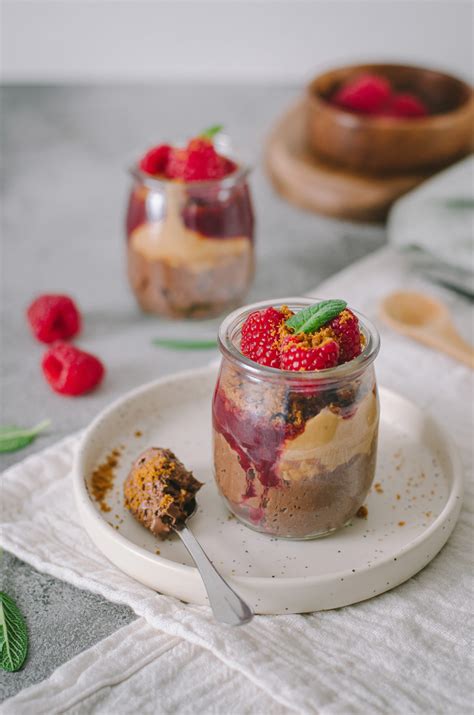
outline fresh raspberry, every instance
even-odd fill
[[[180,148],[172,149],[169,158],[166,171],[166,176],[171,179],[179,179],[189,182],[195,181],[216,180],[223,178],[234,171],[237,167],[232,161],[218,154],[210,140],[198,137],[190,140],[186,148]]]
[[[42,362],[43,374],[53,390],[61,394],[75,396],[91,391],[100,383],[104,375],[105,370],[101,361],[93,355],[80,350],[67,343],[59,342],[48,350],[43,357]]]
[[[280,367],[279,334],[279,329],[285,318],[284,314],[273,307],[270,307],[265,309],[251,313],[247,318],[242,327],[241,334],[241,351],[247,357],[262,365],[278,368]]]
[[[27,318],[34,336],[40,341],[48,344],[57,340],[70,338],[79,332],[81,325],[81,316],[75,304],[71,298],[65,295],[51,295],[46,294],[40,296],[31,303],[27,310]]]
[[[358,319],[351,310],[346,308],[335,318],[329,322],[328,326],[333,332],[339,345],[340,350],[339,355],[339,364],[347,362],[351,360],[360,354],[362,349],[361,340],[361,336]]]
[[[332,99],[334,103],[343,108],[351,111],[368,114],[377,114],[382,110],[389,100],[391,96],[391,86],[388,80],[378,75],[365,74],[360,76],[356,79],[345,84],[336,92]]]
[[[281,368],[286,370],[299,371],[307,371],[322,370],[336,366],[338,364],[339,352],[339,345],[335,340],[329,338],[316,347],[308,347],[297,340],[289,341],[284,346],[281,353]]]
[[[224,174],[224,164],[223,160],[216,151],[212,143],[208,140],[196,138],[190,141],[187,148],[188,154],[184,175],[184,180],[189,181],[210,180],[223,178]]]
[[[387,116],[403,118],[408,118],[423,117],[428,115],[428,111],[426,105],[416,96],[410,93],[401,93],[399,94],[394,94],[390,100],[387,107],[383,110],[383,115]]]
[[[170,145],[163,144],[152,148],[143,156],[139,164],[139,168],[144,172],[152,175],[161,174],[165,174],[170,155],[171,149]]]
[[[187,149],[185,148],[175,148],[173,147],[170,152],[168,163],[166,169],[166,178],[171,179],[179,179],[183,180],[188,156]]]

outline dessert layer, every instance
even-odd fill
[[[282,380],[267,384],[247,379],[237,370],[227,366],[222,371],[213,405],[214,428],[223,435],[237,454],[244,469],[253,469],[265,486],[277,485],[281,479],[296,480],[319,471],[332,470],[357,454],[367,453],[376,433],[378,424],[378,397],[368,380],[355,379],[337,388],[303,386],[303,390],[291,390]]]
[[[303,431],[292,439],[286,440],[277,465],[277,472],[283,480],[300,480],[322,472],[335,470],[339,466],[348,462],[357,455],[369,453],[378,425],[378,413],[377,396],[370,391],[357,405],[353,414],[346,417],[326,407],[317,415],[309,419],[305,423]]]
[[[207,316],[220,313],[231,308],[244,296],[253,274],[253,253],[250,249],[250,244],[246,240],[249,250],[236,256],[223,256],[212,264],[204,265],[197,272],[195,263],[179,263],[174,265],[165,259],[150,260],[129,246],[128,251],[128,273],[131,286],[142,309],[149,312],[173,316]]]
[[[298,480],[282,481],[279,486],[265,487],[253,476],[250,481],[251,486],[249,490],[249,474],[241,466],[238,456],[221,434],[214,432],[214,454],[216,469],[216,480],[220,491],[233,511],[249,525],[274,535],[301,538],[322,534],[341,527],[354,515],[363,503],[374,477],[376,461],[376,433],[367,452],[356,454],[347,462],[330,471],[320,471],[311,476],[309,472]]]
[[[132,249],[150,261],[165,261],[175,268],[184,264],[189,269],[197,272],[250,252],[250,236],[240,236],[223,240],[209,238],[185,226],[182,215],[182,209],[185,202],[185,188],[178,185],[171,185],[165,189],[164,197],[158,194],[150,195],[151,199],[157,201],[155,212],[157,219],[140,225],[131,232],[129,244]],[[153,219],[153,205],[149,210],[150,219]]]
[[[253,238],[254,228],[254,218],[249,189],[245,183],[231,188],[219,191],[219,198],[212,200],[206,191],[200,193],[194,189],[190,194],[188,200],[183,210],[183,221],[187,228],[207,237],[218,239],[228,239],[243,236]]]

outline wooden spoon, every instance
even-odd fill
[[[382,319],[394,329],[429,346],[445,353],[474,369],[474,350],[459,334],[453,325],[452,319],[446,306],[438,300],[426,295],[414,292],[400,291],[388,295],[382,302],[380,307]]]

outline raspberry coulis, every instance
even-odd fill
[[[202,196],[195,198],[191,192],[182,212],[183,224],[191,231],[195,231],[209,238],[224,239],[245,236],[252,240],[254,228],[254,220],[252,204],[247,186],[243,185],[237,189],[232,190],[231,196],[225,201],[211,198],[207,199]],[[143,189],[139,189],[130,196],[126,221],[126,229],[128,237],[137,228],[148,221],[146,202],[146,193]],[[163,220],[166,211],[165,207],[161,216],[154,216],[152,220],[157,221]]]
[[[252,239],[254,228],[254,216],[250,194],[246,185],[233,188],[228,199],[224,201],[213,197],[206,198],[204,194],[197,195],[191,190],[187,190],[188,198],[182,210],[182,216],[183,222],[188,229],[196,232],[208,238],[222,239],[239,237],[244,236]],[[142,186],[131,194],[126,219],[126,229],[128,237],[139,226],[148,221],[146,202],[147,191]],[[163,220],[166,210],[164,205],[162,215],[153,216],[155,221]]]
[[[256,496],[253,480],[256,476],[265,488],[278,486],[281,481],[276,471],[276,467],[280,453],[286,440],[293,439],[305,429],[304,421],[298,426],[284,421],[282,417],[276,415],[263,419],[248,412],[244,414],[229,403],[218,384],[216,388],[213,404],[213,428],[222,435],[237,454],[242,468],[246,471],[247,487],[244,498],[250,498]]]
[[[208,199],[204,197],[196,198],[191,195],[182,213],[184,223],[188,229],[195,231],[209,238],[219,238],[223,239],[244,236],[252,237],[254,228],[254,216],[249,192],[247,186],[243,185],[234,189],[228,199],[224,201]]]

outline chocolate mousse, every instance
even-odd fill
[[[133,515],[140,522],[155,535],[164,538],[174,529],[182,527],[195,506],[195,495],[202,485],[184,466],[176,457],[171,450],[153,447],[143,452],[133,465],[124,485],[125,506]]]
[[[219,489],[231,511],[250,527],[273,535],[291,538],[311,538],[328,533],[346,524],[363,504],[375,474],[377,437],[379,411],[373,369],[347,371],[331,380],[329,371],[356,359],[365,347],[365,337],[353,312],[333,302],[332,313],[322,312],[318,320],[315,311],[305,316],[309,332],[302,335],[290,326],[293,313],[285,306],[252,312],[242,326],[240,340],[236,337],[236,360],[223,360],[213,404],[215,478]],[[266,375],[248,377],[245,364],[239,364],[238,351],[266,368]]]
[[[242,301],[253,277],[254,267],[253,233],[254,229],[253,212],[245,170],[214,150],[212,132],[191,140],[185,148],[161,145],[150,150],[132,172],[136,183],[130,197],[127,219],[128,253],[128,273],[130,284],[143,311],[174,317],[208,317],[230,309]]]

